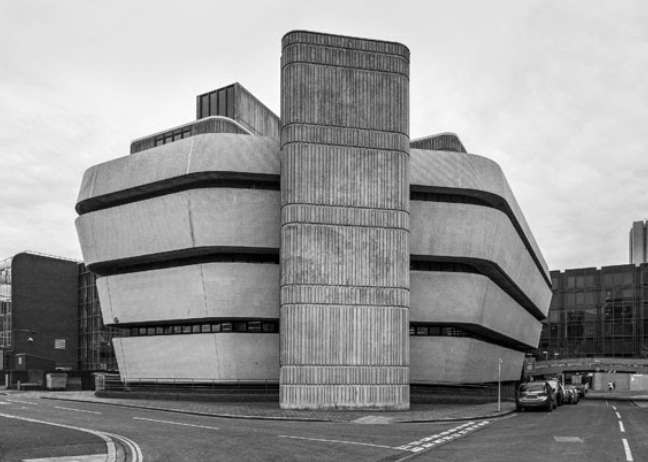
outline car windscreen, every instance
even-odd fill
[[[537,383],[539,384],[525,384],[521,385],[520,390],[526,392],[544,392],[545,390],[545,385],[541,383]]]

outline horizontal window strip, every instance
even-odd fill
[[[77,203],[76,210],[79,215],[95,211],[183,191],[192,189],[211,188],[232,188],[243,189],[280,190],[280,175],[256,173],[211,171],[213,172],[198,172],[166,179],[111,193],[88,198]]]
[[[551,289],[551,281],[525,233],[508,203],[503,197],[489,192],[472,189],[465,189],[417,185],[410,185],[410,200],[415,201],[423,201],[449,203],[463,203],[488,207],[496,209],[506,214],[530,255],[543,278]]]
[[[487,329],[480,325],[460,323],[458,324],[440,323],[410,322],[409,335],[413,337],[459,337],[470,338],[518,351],[526,352],[535,351],[534,347],[523,343],[494,331]]]
[[[410,271],[426,271],[455,272],[479,274],[486,276],[490,279],[526,310],[538,320],[542,320],[546,317],[542,312],[534,303],[517,285],[505,272],[501,267],[492,261],[474,258],[446,256],[410,255]]]
[[[138,323],[112,325],[112,327],[117,329],[115,337],[131,337],[165,335],[202,334],[217,333],[279,333],[279,319],[257,318],[205,318],[191,320]]]
[[[88,265],[90,270],[101,276],[156,270],[191,265],[222,262],[227,263],[248,263],[279,264],[279,248],[260,248],[219,246],[218,247],[198,247],[121,259],[102,262]]]

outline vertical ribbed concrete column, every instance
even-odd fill
[[[287,33],[282,42],[281,103],[281,187],[282,209],[281,244],[281,344],[280,403],[282,408],[382,408],[401,409],[409,407],[409,338],[408,334],[409,282],[409,192],[408,171],[409,149],[409,50],[402,44],[299,31]]]

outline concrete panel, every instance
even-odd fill
[[[410,322],[446,323],[451,324],[463,323],[474,324],[497,332],[505,336],[528,345],[533,348],[537,348],[542,324],[487,277],[479,274],[452,272],[442,272],[412,271],[410,276],[411,292]]]
[[[77,229],[85,263],[89,265],[100,262],[203,246],[229,246],[279,248],[279,193],[275,191],[228,188],[204,188],[176,193],[124,205],[96,211],[79,216],[76,221]]]
[[[524,353],[475,339],[463,337],[420,337],[412,336],[410,340],[410,372],[412,384],[463,384],[493,382],[498,379],[498,358],[503,360],[501,377],[502,381],[520,380],[524,358]]]
[[[268,382],[277,383],[279,379],[279,334],[224,333],[208,334],[166,335],[134,337],[114,338],[113,343],[122,381],[153,380],[160,382],[168,382],[185,380],[231,382]]]
[[[501,197],[507,202],[535,253],[548,279],[549,273],[548,267],[537,243],[499,165],[490,159],[477,155],[454,152],[410,149],[410,185],[417,185],[476,190],[491,193]]]
[[[410,250],[412,254],[421,255],[475,258],[486,260],[496,263],[528,297],[543,314],[547,314],[552,293],[506,214],[494,208],[462,203],[446,203],[411,201],[411,233]]]
[[[281,191],[282,217],[281,240],[282,290],[281,310],[282,360],[280,402],[281,408],[407,408],[409,404],[408,381],[408,307],[391,305],[394,300],[406,301],[409,284],[408,223],[409,184],[408,179],[409,50],[400,44],[298,31],[286,34],[282,41],[282,72]],[[361,301],[373,299],[372,305]]]
[[[97,279],[97,287],[101,303],[104,324],[113,324],[116,317],[122,323],[139,323],[153,321],[215,317],[236,317],[279,318],[279,265],[273,264],[233,263],[208,263],[102,277]]]
[[[119,158],[91,167],[84,174],[77,202],[94,197],[198,172],[243,172],[269,174],[279,174],[278,142],[271,138],[247,135],[212,133],[198,135],[149,149],[140,153]]]

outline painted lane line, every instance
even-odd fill
[[[617,410],[616,406],[613,405],[612,408],[615,412]]]
[[[220,429],[217,427],[195,424],[181,422],[165,420],[161,420],[141,417],[133,417],[134,420],[148,421],[151,422],[162,423],[176,425],[191,427],[207,429],[216,430]]]
[[[370,443],[342,440],[335,440],[315,438],[304,437],[287,435],[278,435],[279,438],[283,438],[303,440],[325,442],[344,444],[358,445],[374,447],[392,449],[401,449],[390,446]]]
[[[22,462],[105,462],[106,458],[106,454],[96,454],[92,455],[65,456],[55,457],[37,458],[31,459],[23,459]]]
[[[57,423],[36,419],[12,415],[10,414],[0,413],[0,417],[25,421],[33,423],[37,423],[75,430],[92,434],[100,438],[105,442],[107,449],[106,462],[116,462],[116,448],[114,443],[107,433],[81,427]]]
[[[94,411],[81,409],[71,408],[59,406],[53,406],[57,409],[72,411],[85,413],[98,414],[102,414],[102,413],[98,411]]]
[[[618,422],[620,430],[620,432],[625,433],[625,429],[622,421],[620,419]]]
[[[27,404],[29,405],[38,406],[38,403],[14,399],[12,400],[7,399],[8,402],[15,403]]]
[[[619,412],[615,412],[617,418],[620,419],[621,419],[621,416]]]
[[[626,461],[628,462],[632,462],[634,461],[630,447],[626,438],[623,438],[622,441],[625,453]]]

